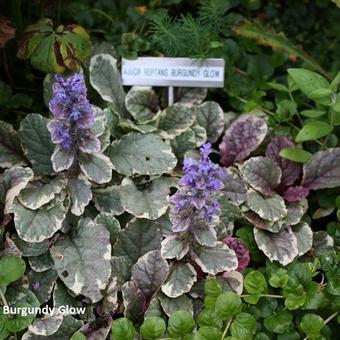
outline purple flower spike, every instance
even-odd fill
[[[219,203],[215,196],[217,192],[223,188],[223,184],[220,179],[224,173],[223,169],[218,165],[213,163],[209,158],[211,151],[211,144],[205,144],[200,148],[201,160],[197,160],[190,158],[185,160],[183,169],[186,174],[177,182],[181,185],[181,189],[170,198],[171,207],[170,216],[174,232],[184,231],[189,229],[190,226],[194,224],[195,219],[203,219],[210,224],[214,217],[218,217],[221,211]]]
[[[49,107],[54,117],[48,124],[48,128],[50,132],[52,142],[60,146],[62,150],[66,151],[79,149],[84,152],[91,153],[100,151],[100,144],[99,140],[96,136],[92,135],[89,129],[94,123],[95,119],[95,112],[87,98],[87,91],[84,76],[78,72],[66,78],[60,75],[55,75],[55,82],[52,87],[53,93],[53,97],[49,103]]]
[[[244,243],[241,239],[234,237],[227,237],[222,241],[228,246],[235,251],[238,261],[238,266],[237,271],[241,271],[248,267],[250,261],[250,257],[249,252]]]

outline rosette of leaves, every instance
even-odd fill
[[[287,137],[273,137],[267,147],[265,156],[249,157],[252,152],[256,151],[265,138],[267,131],[266,121],[260,117],[247,115],[236,119],[227,129],[220,145],[221,155],[221,161],[229,167],[226,171],[222,193],[230,202],[239,207],[244,217],[254,228],[254,237],[258,247],[271,260],[277,261],[284,265],[293,261],[296,257],[304,254],[312,247],[313,233],[309,225],[301,220],[308,207],[305,198],[311,190],[316,190],[324,188],[333,188],[339,186],[339,147],[315,153],[303,166],[298,163],[281,156],[281,150],[295,147],[294,143]]]
[[[26,29],[23,37],[20,43],[17,56],[22,59],[30,59],[32,66],[41,71],[47,73],[51,72],[58,73],[62,73],[67,69],[76,72],[80,70],[81,63],[90,55],[91,49],[91,42],[88,34],[83,27],[76,25],[61,25],[54,29],[52,20],[47,18],[39,20],[36,24],[29,25]]]

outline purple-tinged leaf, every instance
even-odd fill
[[[311,158],[303,167],[303,178],[302,185],[306,188],[313,190],[317,190],[325,188],[332,188],[340,186],[340,148],[332,148],[327,150],[316,152]]]
[[[293,186],[295,187],[290,187],[284,192],[283,196],[287,201],[292,202],[298,201],[303,199],[307,197],[310,191],[309,189],[303,186]]]
[[[281,150],[290,147],[294,147],[294,143],[288,138],[283,136],[274,137],[268,145],[266,151],[266,157],[271,159],[280,167],[282,172],[281,185],[289,186],[295,182],[299,178],[301,170],[301,166],[297,163],[281,157],[279,154]]]
[[[281,180],[281,170],[275,162],[269,158],[263,157],[253,157],[246,161],[241,168],[241,170],[243,177],[254,189],[259,191],[263,194],[271,196],[275,195],[274,189],[278,186]]]
[[[230,170],[226,169],[224,174],[221,178],[221,180],[224,186],[221,191],[221,193],[229,199],[235,204],[239,205],[245,202],[247,198],[247,189],[246,185],[242,179],[237,175]]]
[[[251,211],[248,211],[244,213],[244,217],[247,218],[245,219],[255,226],[260,229],[269,231],[275,233],[279,232],[282,228],[284,224],[280,221],[274,222],[269,221],[262,218],[257,214],[256,213]]]
[[[226,131],[222,141],[219,146],[221,153],[221,163],[227,166],[232,165],[235,161],[242,160],[249,156],[251,152],[257,149],[264,139],[268,130],[266,122],[263,118],[256,116],[245,115],[240,117],[230,125]]]
[[[140,289],[137,283],[133,281],[128,281],[122,286],[122,290],[123,302],[125,308],[124,311],[124,316],[135,322],[141,321],[146,308],[146,297]]]
[[[249,265],[250,259],[249,251],[244,243],[241,239],[234,237],[227,237],[222,241],[228,246],[235,251],[238,261],[238,266],[237,270],[240,271],[244,269]]]
[[[153,250],[140,257],[137,262],[133,265],[131,270],[132,274],[131,280],[137,283],[138,286],[141,290],[147,297],[151,297],[154,292],[159,288],[169,274],[169,266],[166,260],[162,256],[160,250]]]
[[[254,228],[254,234],[255,240],[260,250],[268,257],[270,261],[277,261],[284,266],[292,262],[299,252],[298,250],[297,239],[293,232],[288,228],[283,229],[278,233],[273,233],[256,228]]]

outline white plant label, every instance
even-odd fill
[[[122,59],[122,77],[123,85],[131,86],[135,85],[146,86],[183,87],[224,87],[224,67],[225,63],[223,59],[213,59],[199,60],[187,58],[174,58],[152,57],[141,57],[134,60]]]

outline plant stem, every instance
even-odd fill
[[[0,286],[0,297],[3,302],[4,307],[5,306],[8,306],[8,303],[2,290]]]
[[[230,326],[233,319],[232,317],[227,323],[223,333],[221,337],[221,340],[224,340]]]
[[[286,298],[285,297],[281,295],[265,294],[261,294],[260,297],[276,298],[282,299]],[[243,294],[245,295],[241,295],[241,298],[245,297],[249,297],[251,295],[247,294]]]

